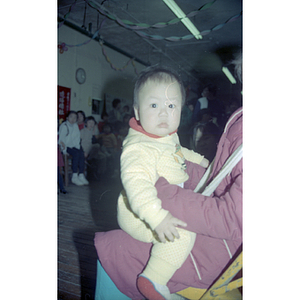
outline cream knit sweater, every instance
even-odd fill
[[[161,201],[157,196],[155,184],[159,177],[163,177],[171,184],[180,184],[186,181],[188,178],[186,171],[185,159],[192,162],[200,164],[203,156],[188,149],[180,146],[178,135],[174,133],[165,137],[156,138],[147,135],[140,130],[140,132],[137,124],[134,129],[130,128],[128,134],[123,143],[123,148],[121,158],[121,178],[131,210],[142,220],[149,224],[152,230],[164,219],[168,212],[161,207]],[[125,205],[118,205],[118,209],[126,209]],[[122,213],[117,214],[122,216]]]

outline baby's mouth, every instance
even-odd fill
[[[164,122],[161,123],[157,126],[160,128],[167,128],[168,126],[168,124]]]

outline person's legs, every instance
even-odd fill
[[[191,251],[195,242],[196,234],[177,227],[180,237],[179,239],[175,239],[174,242],[169,242],[163,243],[157,242],[153,245],[150,258],[142,274],[138,277],[137,284],[139,291],[148,299],[170,299],[170,291],[166,285],[176,271],[184,262]]]
[[[68,152],[72,157],[72,170],[73,174],[76,173],[77,175],[78,168],[79,154],[79,150],[75,148],[69,148],[68,146],[67,150],[67,154]]]
[[[177,228],[180,238],[174,240],[174,242],[161,243],[155,238],[156,234],[147,224],[134,215],[130,208],[130,206],[124,189],[119,196],[118,201],[118,223],[121,229],[122,229],[134,238],[140,241],[153,244],[151,255],[146,267],[143,272],[137,279],[137,287],[144,297],[150,300],[171,299],[170,291],[166,285],[178,268],[180,268],[193,248],[195,242],[196,234],[188,231],[181,228]]]
[[[68,193],[67,192],[64,187],[64,185],[62,177],[60,173],[59,166],[58,169],[58,176],[57,174],[58,178],[58,182],[60,191],[61,192],[64,194]]]
[[[84,152],[82,148],[82,146],[78,151],[78,160],[79,174],[84,173],[85,167],[85,159]]]
[[[82,148],[82,146],[78,151],[78,157],[79,173],[78,178],[84,185],[88,185],[89,183],[85,177],[84,173],[85,167],[85,159],[84,152]]]
[[[79,158],[80,154],[78,149],[74,148],[69,148],[68,146],[67,150],[67,154],[68,152],[72,157],[72,171],[73,173],[72,178],[71,180],[73,184],[78,185],[80,186],[84,184],[78,177],[77,171],[78,169]]]

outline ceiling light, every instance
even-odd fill
[[[164,2],[172,11],[178,18],[181,18],[181,21],[194,36],[197,39],[202,39],[202,37],[199,31],[198,30],[190,20],[191,19],[187,18],[183,11],[180,8],[173,0],[163,0]]]
[[[235,79],[231,73],[228,69],[227,67],[222,67],[222,70],[227,77],[230,81],[232,84],[236,84],[236,80]]]

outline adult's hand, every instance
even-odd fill
[[[161,177],[157,180],[155,186],[157,190],[157,196],[162,202],[162,208],[170,212],[174,217],[187,223],[187,227],[185,229],[199,234],[206,235],[211,237],[223,239],[240,240],[242,232],[242,197],[239,186],[242,184],[240,175],[231,186],[227,192],[220,197],[215,196],[211,197],[204,196],[191,190],[182,188],[176,185],[169,184],[165,178]]]

